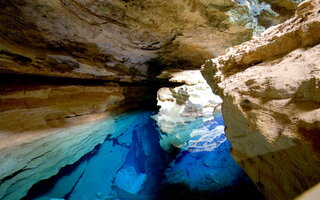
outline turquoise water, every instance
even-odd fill
[[[232,157],[230,152],[231,146],[224,133],[224,122],[221,114],[210,117],[204,117],[198,118],[182,127],[179,127],[180,131],[187,131],[191,136],[189,140],[184,146],[180,148],[179,153],[170,163],[165,172],[165,177],[164,182],[168,185],[163,189],[164,193],[160,199],[255,199],[253,200],[263,199],[262,195],[259,193],[245,172],[237,164]]]
[[[190,132],[191,138],[183,147],[174,149],[171,153],[165,152],[161,149],[159,140],[161,136],[155,123],[150,117],[156,113],[148,111],[136,111],[114,117],[114,127],[106,132],[106,138],[104,143],[97,146],[94,150],[83,157],[77,163],[65,167],[56,175],[33,186],[24,200],[46,200],[53,199],[80,200],[108,200],[115,199],[130,200],[177,199],[214,199],[230,199],[230,194],[241,195],[250,199],[261,199],[261,195],[256,190],[242,169],[235,163],[230,154],[230,144],[223,133],[224,126],[221,114],[213,118],[199,118],[185,125],[181,130]]]

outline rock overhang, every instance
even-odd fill
[[[0,21],[1,27],[0,35],[1,41],[0,62],[0,72],[33,74],[55,76],[96,79],[130,82],[135,82],[145,80],[154,80],[161,71],[169,68],[192,69],[198,68],[205,60],[222,54],[226,48],[250,39],[252,34],[260,31],[267,27],[278,23],[288,18],[296,6],[298,1],[281,1],[259,2],[255,0],[242,1],[238,0],[207,0],[141,1],[137,0],[125,1],[70,0],[38,1],[27,0],[19,1],[3,1],[1,5]]]

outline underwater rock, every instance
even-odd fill
[[[89,123],[83,125],[79,125],[66,129],[51,131],[44,134],[40,137],[30,137],[34,140],[22,140],[17,144],[14,139],[11,143],[8,142],[5,147],[1,147],[0,155],[1,163],[1,176],[0,189],[1,199],[6,200],[19,199],[26,195],[29,188],[38,181],[48,178],[58,173],[59,169],[65,165],[74,163],[87,153],[93,150],[96,145],[104,141],[104,139],[108,133],[105,129],[112,127],[112,120],[102,120]],[[39,134],[42,132],[36,132]]]
[[[202,68],[202,73],[215,94],[219,94],[223,101],[222,110],[227,128],[226,133],[232,145],[232,154],[236,161],[240,164],[267,199],[292,199],[320,181],[320,158],[318,141],[320,130],[319,97],[320,43],[320,2],[316,0],[309,0],[299,4],[294,18],[290,19],[284,23],[270,28],[264,32],[261,36],[243,44],[230,49],[225,55],[208,61]]]
[[[167,164],[165,155],[159,144],[159,135],[154,122],[150,117],[153,113],[146,111],[136,111],[122,114],[112,118],[113,124],[108,127],[104,127],[105,137],[105,141],[74,164],[63,168],[56,176],[38,183],[30,191],[28,195],[23,199],[48,200],[54,198],[64,198],[70,200],[84,200],[93,199],[100,200],[123,199],[153,199],[157,194],[157,187],[162,177],[163,172]]]
[[[231,144],[226,138],[224,131],[224,125],[221,113],[211,117],[200,117],[195,120],[184,125],[184,129],[180,129],[181,132],[188,132],[191,130],[190,138],[180,150],[179,154],[170,163],[165,173],[166,177],[164,181],[166,187],[160,199],[175,199],[175,197],[181,199],[218,199],[222,200],[226,199],[243,198],[259,200],[263,198],[246,174],[233,159],[230,152]],[[167,189],[175,187],[175,189]]]
[[[140,93],[145,93],[148,89],[141,86],[123,86],[112,84],[101,86],[69,85],[50,84],[44,85],[30,84],[23,84],[25,85],[15,84],[4,85],[0,90],[0,136],[1,140],[0,147],[0,199],[5,200],[19,199],[24,196],[32,185],[43,179],[49,178],[57,173],[59,169],[78,160],[84,155],[93,150],[95,146],[104,141],[105,137],[113,131],[114,125],[111,115],[117,113],[141,104],[141,99],[133,99],[131,95],[136,95]]]
[[[172,161],[166,172],[167,181],[172,184],[184,184],[189,186],[191,190],[214,191],[218,192],[225,187],[237,185],[234,181],[241,180],[241,176],[245,176],[245,174],[232,158],[230,152],[231,147],[224,134],[224,127],[223,120],[219,120],[215,121],[215,119],[223,118],[221,114],[214,119],[212,118],[200,118],[193,122],[187,123],[181,131],[186,131],[191,130],[190,138],[181,149],[180,153],[175,160]]]
[[[58,174],[46,180],[41,181],[32,187],[28,193],[22,200],[48,200],[57,199],[80,200],[94,199],[99,200],[113,200],[120,199],[141,200],[172,199],[172,195],[179,195],[183,198],[186,188],[193,196],[204,199],[213,199],[210,197],[217,197],[217,199],[227,199],[231,196],[245,197],[258,200],[262,197],[244,172],[231,157],[230,150],[230,145],[225,136],[222,115],[217,115],[215,119],[211,117],[201,117],[194,121],[186,124],[184,131],[192,130],[191,138],[181,150],[177,157],[172,157],[166,152],[161,149],[159,141],[159,133],[154,122],[151,118],[154,113],[147,111],[135,111],[113,117],[112,130],[108,129],[108,134],[104,142],[94,148],[94,150],[84,156],[74,164],[62,168]],[[170,189],[178,184],[184,185],[185,189],[178,188],[173,194]],[[169,166],[168,157],[172,159]]]

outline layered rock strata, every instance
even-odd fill
[[[142,99],[137,99],[133,98],[135,95],[146,96],[142,94],[151,92],[147,87],[137,86],[123,86],[111,83],[103,86],[51,84],[31,85],[12,84],[8,85],[1,85],[0,100],[0,136],[1,140],[0,147],[0,199],[7,200],[19,199],[26,195],[29,188],[40,180],[48,178],[56,174],[61,168],[78,160],[84,155],[93,150],[96,145],[103,142],[108,134],[113,133],[114,125],[112,115],[123,111],[127,109],[136,107],[141,104]]]
[[[273,0],[267,3],[254,0],[243,1],[237,0],[202,1],[190,0],[150,0],[146,1],[136,0],[125,1],[121,0],[110,1],[84,0],[45,0],[41,1],[27,0],[6,0],[1,2],[0,9],[0,72],[21,73],[66,77],[70,77],[125,81],[130,82],[150,79],[164,68],[192,68],[199,67],[205,60],[221,54],[225,48],[240,43],[249,39],[253,32],[260,32],[265,28],[285,20],[292,14],[299,0]]]
[[[202,66],[202,73],[214,92],[220,95],[223,100],[222,110],[226,126],[226,133],[232,144],[232,153],[237,162],[242,166],[267,199],[291,199],[320,181],[320,153],[318,144],[320,129],[320,49],[320,2],[316,0],[309,0],[299,5],[294,17],[282,24],[272,27],[264,32],[261,36],[243,44],[230,49],[225,55],[208,61]]]
[[[283,21],[293,14],[299,0],[272,0],[267,3],[254,0],[223,0],[215,1],[199,0],[154,0],[150,1],[132,0],[128,1],[119,0],[109,1],[85,0],[3,0],[0,5],[0,136],[0,199],[20,199],[33,184],[56,173],[61,167],[74,162],[86,153],[92,150],[95,145],[101,142],[107,133],[101,130],[111,127],[108,115],[144,103],[144,97],[151,92],[149,88],[141,85],[151,85],[150,80],[163,80],[158,75],[166,68],[196,68],[207,59],[221,54],[225,48],[248,40],[253,34],[261,32],[265,28]],[[4,78],[9,74],[23,74],[40,75],[45,77],[74,78],[71,82],[61,85],[57,79],[49,84],[22,84],[7,83]],[[77,84],[77,79],[89,79],[113,81],[118,83],[103,83]],[[191,105],[192,116],[200,114],[199,108]],[[181,104],[179,95],[183,94],[177,90],[171,94],[178,97],[177,105]],[[131,86],[122,84],[125,82],[137,82]],[[41,172],[46,175],[40,177]],[[35,81],[40,77],[34,77]]]

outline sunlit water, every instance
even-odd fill
[[[114,199],[125,200],[188,199],[228,199],[235,195],[238,197],[242,196],[251,199],[261,199],[261,195],[257,191],[244,172],[235,162],[230,155],[230,144],[224,134],[224,125],[221,115],[209,118],[199,118],[185,125],[182,129],[191,133],[191,139],[173,153],[164,152],[161,148],[159,142],[160,136],[155,123],[150,117],[155,113],[148,111],[137,111],[124,114],[114,118],[114,124],[112,129],[106,131],[106,139],[104,143],[98,146],[91,152],[72,165],[64,167],[58,174],[33,186],[24,200],[52,200],[56,199],[77,200],[110,200]]]

